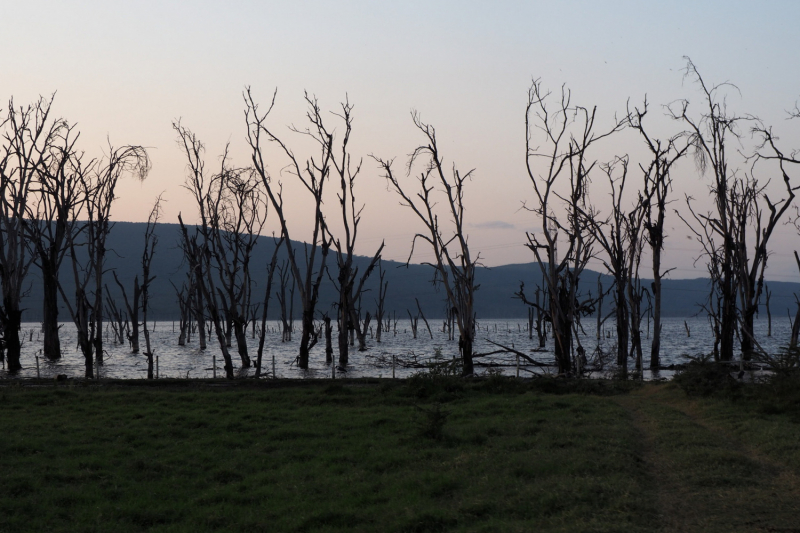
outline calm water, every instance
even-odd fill
[[[351,347],[350,362],[345,372],[337,371],[337,377],[392,377],[392,357],[398,361],[395,371],[396,378],[406,377],[419,371],[419,365],[432,359],[437,352],[442,359],[453,359],[458,353],[458,341],[449,341],[440,321],[431,321],[433,340],[422,323],[418,329],[417,339],[413,338],[409,320],[399,320],[395,329],[384,333],[380,343],[368,336],[368,351],[360,352]],[[216,354],[217,377],[224,376],[222,358],[214,336],[209,339],[207,350],[199,350],[196,335],[192,336],[191,343],[182,347],[177,344],[177,323],[173,332],[173,322],[150,324],[154,353],[159,358],[159,377],[182,378],[208,378],[213,376],[213,358]],[[303,372],[294,365],[299,343],[299,322],[295,323],[296,331],[291,342],[282,343],[278,322],[270,321],[268,325],[262,368],[271,374],[273,356],[275,361],[275,374],[281,378],[330,378],[331,367],[325,364],[324,339],[312,349],[309,370]],[[709,352],[712,347],[712,335],[707,319],[695,318],[686,319],[690,333],[688,337],[683,317],[664,320],[662,338],[662,365],[687,362],[686,354],[693,356]],[[484,320],[480,322],[475,351],[481,354],[497,350],[487,339],[516,349],[543,363],[553,363],[551,338],[544,351],[538,351],[538,340],[528,338],[527,320]],[[110,330],[105,345],[107,356],[99,376],[109,378],[146,379],[147,364],[144,356],[130,353],[129,346],[112,343]],[[77,346],[74,324],[64,324],[61,331],[63,357],[58,362],[50,362],[40,357],[40,372],[42,377],[52,377],[60,373],[79,378],[84,375],[83,358]],[[21,377],[36,377],[36,356],[41,354],[41,333],[39,323],[27,323],[22,326],[24,339]],[[605,324],[598,344],[594,322],[591,318],[585,320],[581,341],[590,359],[597,349],[608,353],[615,350],[614,325],[610,321]],[[789,341],[790,327],[788,319],[773,320],[771,337],[767,337],[767,320],[756,320],[756,339],[769,352],[774,352]],[[497,354],[475,360],[502,366],[494,368],[511,375],[516,373],[515,355]],[[649,358],[649,339],[647,324],[643,322],[642,331],[645,366]],[[254,369],[241,370],[234,342],[231,352],[239,376],[253,375]],[[553,371],[523,364],[520,369],[521,375]],[[258,342],[248,334],[249,353],[255,362]],[[478,374],[487,372],[488,367],[477,367]],[[334,357],[336,357],[336,333],[334,329]],[[670,372],[661,372],[662,377],[669,376]],[[3,370],[0,377],[8,377]]]

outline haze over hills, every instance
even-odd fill
[[[526,263],[479,269],[475,275],[480,286],[476,294],[476,311],[479,319],[523,318],[527,316],[527,307],[513,295],[524,281],[527,294],[532,295],[537,284],[541,284],[541,275],[537,263]],[[416,315],[416,297],[426,317],[430,319],[443,317],[446,309],[444,291],[432,284],[432,270],[429,266],[383,261],[389,283],[385,308],[389,314],[395,311],[397,318],[408,318],[407,309]],[[157,278],[152,282],[150,316],[157,320],[178,319],[177,295],[171,283],[179,287],[187,271],[179,244],[179,225],[162,223],[156,229],[159,240],[151,271]],[[110,270],[115,270],[130,295],[134,277],[140,270],[145,223],[117,222],[109,237],[105,282],[113,298],[122,306],[122,297]],[[709,279],[663,280],[662,315],[668,317],[693,316],[700,310],[698,304],[708,295]],[[274,250],[274,240],[270,237],[261,237],[254,251],[251,268],[256,284],[252,301],[263,301],[267,264]],[[786,317],[788,311],[794,316],[795,306],[794,293],[800,294],[800,283],[767,282],[772,294],[770,306],[773,317]],[[29,291],[23,303],[23,321],[41,321],[42,288],[37,267],[32,265],[29,276]],[[584,290],[596,295],[598,275],[606,290],[613,284],[608,275],[586,270],[581,278]],[[320,291],[319,311],[330,311],[337,298],[332,283],[326,276]],[[362,308],[375,314],[378,276],[375,271],[366,285],[369,290],[363,297]],[[67,258],[62,266],[61,279],[67,295],[74,295],[71,267]],[[279,307],[273,292],[268,317],[276,320],[279,315]],[[60,321],[70,321],[69,313],[61,301]],[[362,272],[370,259],[358,256],[356,263]],[[613,304],[609,295],[604,302],[604,313],[610,312]],[[336,261],[332,250],[326,263],[335,271]],[[295,316],[300,317],[299,299],[294,308]],[[644,279],[643,285],[649,288],[650,280]],[[278,255],[284,261],[285,251]]]

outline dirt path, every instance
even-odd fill
[[[660,514],[660,530],[665,531],[712,531],[728,532],[739,531],[800,532],[800,486],[797,473],[779,461],[745,445],[730,432],[709,420],[695,402],[676,389],[665,385],[645,387],[628,395],[617,397],[617,402],[629,412],[632,422],[642,436],[642,457],[651,476]]]
[[[665,457],[660,453],[656,438],[657,430],[654,424],[654,420],[641,409],[640,400],[632,394],[616,397],[618,403],[628,411],[635,427],[642,437],[642,458],[649,471],[653,481],[653,487],[656,498],[656,506],[659,511],[659,520],[665,531],[688,531],[688,526],[683,519],[687,513],[682,509],[690,503],[682,492],[680,487],[670,475],[670,469]]]

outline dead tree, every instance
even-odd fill
[[[78,343],[84,357],[86,378],[94,377],[93,361],[103,365],[103,275],[105,271],[106,241],[113,225],[110,221],[111,208],[115,199],[115,189],[120,178],[126,174],[131,174],[142,181],[150,170],[150,161],[145,149],[140,146],[126,146],[116,149],[110,146],[108,156],[100,160],[93,160],[85,168],[77,164],[75,170],[80,189],[80,194],[85,198],[81,211],[72,214],[74,220],[81,214],[86,219],[77,230],[66,235],[76,293],[73,306],[59,282],[59,289],[77,329]],[[93,292],[90,285],[94,281]],[[82,253],[77,252],[82,247]]]
[[[716,286],[719,329],[719,358],[725,361],[732,360],[735,329],[741,316],[740,332],[742,355],[745,360],[750,359],[754,348],[753,322],[763,290],[763,279],[768,257],[768,243],[774,229],[793,201],[796,188],[791,185],[786,165],[797,161],[783,155],[775,144],[771,129],[764,126],[753,117],[741,117],[729,114],[724,99],[720,102],[719,94],[724,87],[735,87],[727,83],[714,86],[707,86],[693,63],[687,58],[686,74],[696,80],[701,89],[707,110],[697,119],[688,115],[688,102],[684,101],[671,109],[671,114],[688,126],[690,138],[701,173],[710,167],[715,178],[711,188],[715,209],[705,214],[696,212],[692,204],[687,202],[695,225],[693,229],[699,240],[705,236],[704,253],[713,259],[712,283]],[[750,173],[743,176],[735,170],[730,170],[726,148],[728,140],[739,140],[738,124],[744,120],[755,122],[752,132],[763,139],[752,159]],[[769,197],[765,185],[760,184],[754,173],[759,162],[777,161],[786,195],[774,202]],[[752,258],[748,243],[752,238]],[[709,240],[709,235],[717,238]]]
[[[155,232],[161,213],[161,206],[162,198],[159,194],[149,216],[145,229],[144,240],[144,247],[141,260],[142,272],[141,298],[142,318],[142,324],[146,350],[144,354],[146,356],[148,364],[148,379],[153,379],[153,365],[154,355],[151,344],[149,330],[147,324],[147,320],[149,304],[149,292],[150,286],[155,277],[150,275],[152,262],[158,241],[158,237]]]
[[[560,374],[572,374],[575,368],[571,353],[573,329],[580,317],[593,311],[592,303],[579,301],[579,279],[593,253],[594,240],[586,219],[580,212],[586,209],[589,174],[597,162],[590,159],[589,149],[597,142],[623,129],[625,120],[616,120],[611,128],[599,133],[595,131],[596,108],[589,109],[571,104],[571,92],[562,87],[560,100],[552,112],[548,105],[549,94],[543,91],[539,80],[535,80],[529,90],[525,116],[526,134],[526,169],[535,193],[535,205],[526,208],[540,218],[541,232],[527,232],[527,247],[534,253],[543,277],[547,309],[542,309],[551,324],[556,363]],[[534,304],[521,291],[517,295],[530,305]],[[560,256],[558,249],[559,240],[566,249]],[[541,137],[533,139],[537,129]],[[565,188],[565,193],[556,192],[561,187]]]
[[[642,307],[642,301],[647,291],[642,287],[640,275],[640,266],[645,237],[643,233],[643,226],[645,215],[643,198],[640,191],[637,203],[627,214],[627,221],[626,226],[627,232],[626,239],[628,248],[627,257],[628,282],[626,289],[626,298],[629,309],[629,316],[631,351],[635,362],[635,369],[641,374],[643,367],[643,355],[641,335],[641,324],[643,316]]]
[[[116,198],[115,191],[119,178],[128,173],[134,174],[142,181],[150,170],[150,160],[144,148],[137,146],[127,146],[116,150],[110,147],[108,161],[102,161],[95,176],[93,194],[87,195],[87,214],[89,221],[86,231],[89,259],[93,264],[92,268],[95,285],[93,312],[96,332],[94,339],[95,357],[99,365],[103,365],[102,329],[103,325],[102,302],[103,275],[105,270],[106,240],[113,226],[110,221],[112,203]]]
[[[737,297],[740,267],[736,251],[737,245],[735,241],[736,223],[732,216],[731,210],[740,199],[736,184],[739,180],[735,171],[729,168],[728,143],[739,141],[738,125],[744,118],[729,113],[724,98],[720,101],[718,94],[727,87],[735,87],[728,83],[712,86],[706,84],[689,58],[684,75],[694,79],[701,88],[704,109],[697,118],[689,114],[689,101],[683,100],[669,106],[669,112],[673,118],[682,122],[688,128],[687,136],[694,153],[696,163],[701,175],[710,169],[713,179],[710,189],[715,209],[706,213],[697,212],[689,196],[686,204],[691,216],[683,218],[703,248],[703,254],[709,259],[708,268],[717,301],[710,301],[707,309],[718,325],[718,358],[724,361],[732,361],[734,337],[737,320]]]
[[[244,95],[246,108],[245,113],[248,128],[247,137],[251,150],[253,165],[265,189],[270,202],[279,221],[289,263],[302,307],[302,328],[298,359],[298,366],[302,369],[308,369],[310,351],[317,341],[314,317],[329,248],[331,244],[322,210],[324,185],[329,178],[333,161],[333,135],[324,130],[321,110],[316,99],[306,93],[305,98],[309,108],[307,115],[311,127],[302,131],[292,127],[292,131],[309,137],[318,145],[320,152],[318,158],[310,157],[302,165],[294,153],[266,124],[266,120],[275,103],[276,92],[267,111],[261,114],[248,88]],[[289,163],[284,171],[297,179],[313,198],[314,208],[314,221],[311,239],[303,245],[303,255],[305,260],[302,264],[290,235],[286,210],[284,206],[283,191],[280,182],[276,185],[267,170],[264,153],[264,141],[276,144]]]
[[[786,156],[778,146],[772,129],[758,123],[751,131],[762,138],[754,156],[750,179],[745,181],[746,188],[750,193],[751,206],[748,211],[742,214],[745,218],[737,240],[738,263],[742,269],[740,273],[741,343],[743,357],[749,360],[754,348],[754,317],[757,312],[761,295],[764,289],[764,273],[769,255],[768,242],[777,224],[785,215],[795,198],[795,192],[800,186],[792,186],[789,171],[790,165],[800,165],[800,160],[795,153]],[[773,203],[766,191],[766,185],[761,188],[755,177],[756,167],[759,163],[777,163],[777,173],[781,179],[784,188],[783,197]],[[746,228],[755,226],[752,258],[748,258],[747,235]]]
[[[412,153],[407,166],[409,176],[418,160],[424,165],[418,177],[420,189],[415,195],[408,194],[392,170],[392,160],[375,159],[383,169],[390,186],[401,197],[401,204],[411,209],[425,227],[425,233],[417,233],[412,242],[412,248],[406,263],[410,263],[418,239],[424,241],[432,248],[434,260],[425,263],[434,269],[434,283],[440,283],[445,290],[449,306],[455,310],[459,333],[459,349],[463,366],[462,376],[471,376],[474,372],[473,364],[475,328],[474,295],[478,287],[475,283],[475,270],[479,262],[480,254],[472,258],[465,229],[465,207],[464,203],[465,183],[471,178],[473,171],[462,174],[453,164],[451,178],[447,176],[437,142],[435,130],[432,126],[423,122],[417,112],[411,112],[414,125],[425,135],[425,143],[417,147]],[[440,217],[436,208],[437,197],[442,194],[445,214]],[[442,228],[441,223],[446,220],[451,224],[449,229]]]
[[[617,364],[621,372],[623,379],[627,377],[629,336],[631,329],[631,308],[628,301],[628,292],[630,288],[631,267],[636,263],[632,257],[639,243],[628,242],[632,233],[628,226],[629,222],[628,214],[622,204],[628,172],[628,156],[616,158],[612,163],[600,166],[608,178],[611,200],[611,212],[605,220],[600,220],[600,215],[590,206],[585,209],[579,206],[577,212],[585,219],[585,223],[592,231],[594,240],[605,252],[605,257],[601,256],[601,261],[614,280],[614,295],[617,338]],[[619,176],[615,176],[618,167],[620,171]]]
[[[678,144],[683,135],[676,135],[664,141],[652,137],[644,127],[643,120],[648,110],[648,104],[646,98],[642,109],[635,108],[633,112],[629,111],[629,125],[640,133],[651,155],[651,159],[648,165],[640,165],[644,180],[641,195],[644,214],[644,234],[651,251],[653,280],[651,287],[653,298],[653,334],[649,367],[656,370],[660,365],[662,280],[672,269],[662,270],[661,263],[665,237],[665,225],[666,207],[672,186],[672,178],[671,173],[673,165],[685,155],[690,147],[689,143]]]
[[[39,165],[36,171],[36,178],[31,191],[35,194],[35,202],[28,202],[28,221],[26,225],[27,239],[42,276],[43,300],[43,354],[50,359],[58,359],[61,355],[59,335],[58,304],[59,295],[58,286],[59,269],[67,252],[67,235],[74,230],[75,220],[70,217],[82,200],[75,170],[76,159],[83,156],[74,149],[79,135],[73,127],[60,120],[55,122],[47,151],[46,164]]]
[[[188,175],[184,186],[192,194],[199,211],[199,222],[191,233],[179,213],[178,217],[182,235],[182,246],[190,271],[193,272],[198,294],[198,304],[205,302],[204,306],[198,305],[198,316],[205,310],[209,313],[222,355],[227,379],[234,379],[233,366],[225,335],[223,320],[220,311],[216,281],[213,270],[213,238],[210,218],[217,215],[208,211],[208,198],[212,197],[211,186],[216,181],[214,176],[207,176],[203,157],[205,148],[192,132],[177,122],[172,125],[179,137],[179,143],[188,159]],[[225,157],[222,159],[220,175],[227,172]]]
[[[380,256],[384,243],[381,244],[362,276],[358,278],[358,269],[353,263],[356,240],[363,206],[357,207],[354,192],[356,179],[361,169],[361,161],[354,165],[348,146],[352,129],[352,105],[347,101],[341,104],[342,112],[338,115],[344,122],[344,133],[340,143],[341,147],[331,158],[333,170],[339,179],[339,190],[337,194],[341,211],[341,216],[343,239],[335,237],[329,226],[325,226],[336,253],[338,272],[336,279],[331,278],[339,295],[337,307],[338,330],[339,364],[344,367],[348,364],[349,349],[347,338],[348,332],[355,333],[359,340],[359,350],[366,350],[366,333],[367,325],[362,326],[356,308],[356,302],[360,300],[364,285]],[[322,121],[315,115],[312,121],[315,127],[313,134],[317,139],[335,139],[333,133],[328,131]]]
[[[251,364],[247,349],[246,328],[252,289],[251,267],[250,263],[254,247],[266,221],[266,205],[254,173],[251,169],[232,169],[226,168],[212,179],[211,192],[207,198],[210,225],[211,251],[219,281],[218,295],[229,327],[233,330],[243,368],[248,368]],[[226,337],[230,346],[230,333]]]
[[[0,285],[2,289],[2,304],[0,308],[0,322],[6,353],[8,371],[14,373],[22,369],[20,361],[21,343],[19,335],[22,316],[21,300],[24,292],[24,282],[35,253],[30,254],[27,235],[34,227],[39,228],[38,223],[33,223],[29,230],[28,219],[37,210],[28,204],[35,202],[34,193],[37,179],[51,169],[57,171],[58,165],[68,165],[72,159],[71,152],[73,141],[69,139],[70,129],[63,120],[49,120],[52,99],[41,98],[36,102],[26,107],[16,108],[12,98],[9,102],[5,119],[0,116],[0,128],[2,135],[0,150]],[[60,357],[60,348],[51,335],[55,326],[55,339],[58,335],[58,325],[48,320],[48,326],[53,326],[46,331],[48,358]],[[46,289],[51,289],[52,273],[48,272]]]
[[[360,300],[366,282],[379,259],[384,245],[383,241],[360,277],[357,267],[353,265],[354,252],[363,205],[357,207],[355,193],[356,178],[360,175],[362,160],[354,164],[348,146],[352,130],[353,119],[352,114],[353,106],[346,100],[341,105],[341,113],[336,114],[344,123],[344,132],[335,153],[331,158],[332,169],[339,181],[339,189],[337,193],[340,209],[342,238],[337,238],[331,230],[330,226],[326,225],[330,240],[336,252],[338,275],[332,280],[339,295],[337,308],[338,332],[339,366],[345,367],[348,363],[349,355],[347,332],[354,330],[359,340],[359,351],[366,350],[366,327],[362,327],[356,312],[356,302]],[[315,118],[314,121],[316,138],[335,140],[335,135],[327,130],[323,122]]]

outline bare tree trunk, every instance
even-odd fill
[[[48,358],[52,360],[58,360],[61,356],[58,317],[58,282],[55,273],[51,273],[47,267],[42,268],[43,296],[43,320],[42,324],[43,330],[43,354]]]
[[[754,327],[754,322],[755,308],[749,308],[744,311],[741,321],[741,342],[742,356],[745,361],[751,360],[754,348],[754,340],[755,336]]]
[[[472,359],[474,339],[471,335],[465,335],[459,338],[459,350],[463,366],[462,373],[465,376],[469,376],[474,374],[473,357]]]
[[[345,367],[349,361],[349,351],[348,334],[351,330],[351,303],[348,301],[349,291],[340,288],[340,298],[337,311],[338,321],[338,335],[337,335],[339,359],[339,365]],[[344,284],[346,284],[349,273],[340,269],[340,285],[344,277]]]
[[[55,360],[61,358],[61,341],[58,336],[58,280],[53,278],[53,275],[42,270],[42,288],[44,292],[44,300],[42,303],[43,314],[42,327],[44,335],[44,344],[42,348],[44,355],[49,359]]]
[[[308,369],[310,350],[316,342],[314,334],[313,310],[304,310],[302,316],[302,326],[298,364],[299,368],[304,369]]]
[[[407,310],[408,315],[411,322],[412,336],[415,340],[417,337],[417,331],[418,315],[416,318],[412,316],[409,310]]]
[[[9,373],[15,373],[22,369],[21,360],[21,344],[19,332],[21,328],[21,311],[16,306],[17,302],[10,298],[4,297],[4,306],[0,320],[2,323],[2,329],[6,353],[7,369]]]
[[[640,328],[642,317],[641,306],[642,293],[638,273],[629,280],[627,297],[630,310],[630,334],[631,350],[635,357],[635,367],[637,371],[641,373],[643,369],[643,354]],[[638,265],[633,268],[638,272]]]
[[[430,337],[432,341],[433,337],[431,329],[427,320],[424,315],[419,302],[417,298],[415,298],[415,302],[416,302],[419,315],[418,316],[422,318],[425,324],[430,336]]]
[[[188,301],[188,296],[186,293],[186,285],[183,283],[180,290],[173,284],[178,300],[180,317],[179,318],[179,329],[178,346],[185,346],[187,339],[187,330],[190,330],[189,318],[189,313],[190,305]]]
[[[770,308],[771,291],[770,291],[765,283],[765,298],[766,310],[768,321],[768,328],[767,337],[771,337],[772,335],[771,313]]]
[[[546,329],[544,322],[545,314],[539,304],[540,300],[541,288],[537,285],[535,294],[536,296],[536,329],[539,348],[544,348],[546,344]],[[544,298],[545,302],[548,298]]]
[[[359,343],[359,351],[366,351],[367,349],[366,337],[368,332],[371,319],[371,315],[368,311],[365,313],[365,317],[362,323],[356,328],[356,333]]]
[[[628,369],[628,343],[629,321],[628,309],[625,297],[623,285],[622,289],[617,288],[616,295],[616,309],[615,313],[616,319],[617,343],[617,362],[623,379],[627,379]]]
[[[259,339],[259,344],[257,353],[256,368],[256,378],[260,377],[261,374],[263,350],[266,336],[268,311],[271,294],[274,275],[277,265],[278,254],[283,240],[278,240],[275,244],[275,248],[270,262],[268,266],[266,287],[264,299],[262,307],[261,328]]]
[[[333,357],[332,334],[332,330],[331,319],[326,313],[323,317],[324,327],[326,346],[325,351],[326,357],[325,361],[327,365],[333,364]]]
[[[199,285],[200,281],[197,280],[197,276],[202,275],[195,270],[195,294],[193,299],[194,307],[195,320],[198,329],[199,349],[204,351],[207,347],[206,326],[205,317],[205,305],[202,290]]]
[[[78,332],[78,344],[84,356],[84,362],[85,372],[84,377],[87,379],[94,379],[94,365],[93,344],[90,339],[90,334],[86,331],[79,329]]]
[[[572,342],[572,321],[564,311],[557,311],[570,309],[573,304],[573,302],[568,291],[564,285],[560,285],[558,291],[558,297],[551,309],[557,310],[551,321],[552,327],[552,333],[554,341],[554,353],[557,364],[559,370],[559,374],[568,375],[572,374],[573,368],[570,349]],[[567,276],[571,276],[568,272]]]
[[[598,275],[598,281],[597,314],[596,334],[596,338],[599,342],[601,339],[602,314],[603,294],[603,289],[600,275]],[[537,303],[538,301],[538,293],[537,295]]]
[[[243,369],[251,366],[251,362],[247,350],[247,341],[246,337],[245,324],[238,320],[234,320],[233,323],[234,334],[236,338],[237,348],[242,364]]]
[[[720,333],[720,360],[725,361],[733,361],[735,328],[736,324],[736,295],[734,291],[734,285],[731,273],[723,271],[723,277],[721,281],[722,293],[721,311],[719,331]]]
[[[660,270],[660,250],[653,249],[653,265],[654,279],[651,285],[654,297],[653,318],[653,336],[651,345],[650,370],[657,370],[660,366],[660,350],[662,326],[661,321],[661,310],[662,296]]]
[[[145,338],[145,345],[146,349],[145,354],[147,361],[147,379],[154,380],[154,355],[151,347],[149,331],[147,327],[147,313],[145,308],[143,311],[143,319],[142,323],[143,327],[143,334]]]
[[[229,316],[228,312],[224,312],[222,320],[224,325],[224,332],[226,343],[226,347],[231,348],[232,346],[233,323]]]
[[[95,358],[98,365],[102,366],[104,362],[103,337],[102,333],[103,329],[103,308],[102,304],[103,300],[102,277],[102,273],[104,269],[104,263],[105,247],[103,242],[99,247],[95,269],[95,299],[93,312],[95,333],[94,338],[94,342]]]
[[[528,324],[527,322],[529,340],[533,339],[534,322],[535,316],[535,308],[528,306],[527,308],[528,318],[527,316]]]

